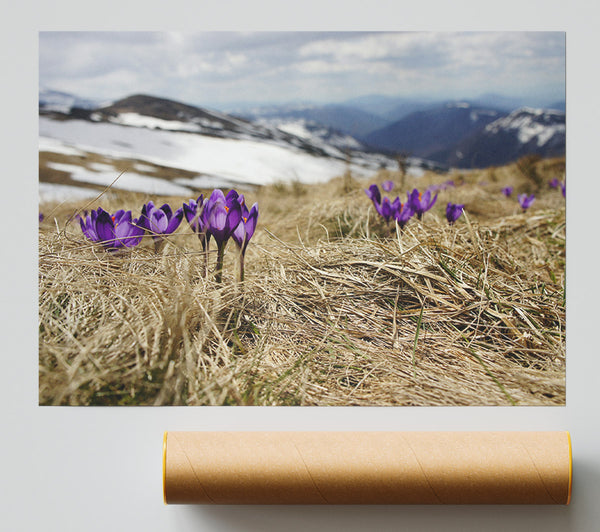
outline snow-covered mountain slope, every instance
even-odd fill
[[[313,121],[302,118],[263,118],[255,120],[255,123],[269,128],[274,128],[307,140],[313,143],[321,143],[343,151],[352,150],[366,150],[366,147],[362,145],[359,141],[350,135],[339,132],[333,129],[319,124]]]
[[[544,157],[556,157],[565,155],[566,143],[566,130],[565,113],[558,111],[542,109],[522,108],[511,113],[490,123],[482,130],[458,143],[448,157],[448,164],[455,166],[467,168],[472,167],[482,167],[505,164],[516,160],[525,155],[535,154]]]
[[[183,177],[173,180],[163,180],[147,177],[128,171],[115,183],[114,187],[151,193],[191,195],[196,189],[205,187],[235,185],[260,185],[278,182],[300,181],[305,183],[320,182],[342,175],[349,168],[354,175],[366,177],[376,172],[379,166],[376,160],[353,160],[349,166],[343,159],[314,155],[291,145],[279,145],[258,140],[225,138],[174,131],[127,126],[111,123],[97,123],[81,120],[56,120],[41,116],[39,122],[40,139],[39,152],[61,153],[77,151],[83,155],[94,154],[117,160],[130,159],[146,161],[151,164],[182,170],[182,176],[194,172],[195,178]],[[84,183],[108,186],[119,174],[118,168],[100,168],[82,164],[81,166],[68,168],[71,179]]]
[[[405,152],[436,161],[441,164],[446,164],[445,151],[467,136],[481,129],[505,114],[497,110],[475,106],[467,102],[450,102],[423,110],[414,112],[395,122],[366,136],[363,140],[367,144],[376,148],[385,149],[398,152]]]
[[[68,113],[41,113],[39,123],[40,151],[52,154],[70,152],[83,154],[79,168],[73,167],[78,158],[72,157],[68,167],[56,167],[57,160],[50,160],[40,172],[41,181],[52,171],[68,175],[68,185],[108,185],[117,177],[119,165],[125,160],[145,161],[152,165],[181,170],[181,177],[160,180],[154,172],[136,173],[130,167],[113,187],[152,193],[192,194],[194,190],[215,186],[263,185],[278,182],[298,181],[308,183],[325,181],[344,174],[348,169],[357,177],[368,177],[382,168],[397,168],[397,161],[383,154],[361,151],[361,145],[349,136],[339,135],[325,129],[299,122],[283,124],[253,123],[225,114],[154,97],[138,95],[114,103],[110,106],[83,112],[79,108],[76,117]],[[99,168],[84,161],[92,154],[115,161],[114,167]],[[411,158],[409,172],[419,174],[429,163]]]
[[[497,120],[486,126],[484,133],[490,135],[495,135],[504,131],[514,134],[521,144],[533,144],[540,147],[564,138],[566,130],[565,117],[565,113],[552,110],[526,108],[522,108],[501,119]]]

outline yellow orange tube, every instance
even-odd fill
[[[163,483],[165,503],[172,504],[568,504],[570,500],[572,473],[570,438],[568,432],[168,432],[164,434],[163,457]]]

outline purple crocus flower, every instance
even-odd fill
[[[462,213],[464,208],[464,204],[455,204],[448,202],[446,210],[446,217],[450,225],[453,225],[456,220],[460,217]]]
[[[533,193],[529,196],[523,193],[523,194],[518,195],[518,200],[524,212],[530,207],[535,200],[535,197]]]
[[[389,192],[393,189],[394,185],[394,184],[391,180],[387,180],[382,183],[382,188],[385,192]]]
[[[254,204],[248,212],[243,195],[240,195],[238,199],[241,208],[242,218],[240,222],[232,234],[232,238],[236,243],[240,249],[240,261],[239,280],[243,282],[244,276],[244,259],[247,246],[255,231],[259,212],[257,203]]]
[[[174,213],[169,205],[165,204],[158,208],[150,201],[143,206],[140,218],[139,225],[152,235],[155,243],[155,249],[157,252],[164,243],[164,236],[173,233],[179,226],[183,217],[183,208],[179,208]]]
[[[234,230],[240,222],[242,217],[241,207],[238,201],[238,192],[232,191],[236,194],[228,193],[227,198],[220,189],[215,189],[206,202],[204,208],[206,212],[207,231],[216,241],[218,246],[224,246]]]
[[[39,215],[39,223],[40,223],[44,220],[44,216],[43,213],[40,212]]]
[[[183,212],[185,217],[193,231],[197,233],[200,236],[205,234],[205,221],[202,216],[203,212],[204,200],[202,193],[196,200],[190,199],[187,203],[183,203]]]
[[[233,232],[231,236],[238,246],[243,254],[244,254],[250,239],[253,235],[257,224],[258,214],[258,206],[256,202],[249,211],[244,201],[241,205],[242,216],[241,221]]]
[[[438,193],[431,199],[431,190],[426,190],[422,195],[416,188],[410,193],[408,195],[408,202],[411,208],[417,216],[418,219],[420,220],[425,212],[432,208],[436,201],[438,196]]]
[[[123,247],[133,247],[139,244],[142,238],[145,229],[139,225],[137,219],[133,220],[131,211],[118,210],[113,216],[106,211],[99,207],[97,210],[93,211],[88,215],[84,213],[85,219],[79,216],[79,220],[82,231],[89,240],[101,243],[108,251],[114,251]]]
[[[205,206],[209,199],[205,200],[202,194],[196,200],[190,199],[187,203],[183,203],[183,209],[184,215],[191,228],[198,236],[201,242],[204,255],[204,274],[206,278],[208,275],[208,255],[210,239],[210,234],[208,231],[208,223],[207,218],[208,212]]]
[[[403,229],[406,224],[409,220],[414,214],[414,212],[411,208],[408,202],[404,203],[405,204],[400,203],[394,213],[394,217],[401,229]]]
[[[389,225],[389,222],[394,215],[394,213],[400,204],[400,201],[398,197],[392,202],[387,196],[382,198],[378,187],[376,184],[372,184],[365,192],[372,201],[376,210],[385,220]]]
[[[550,180],[548,184],[549,184],[550,188],[558,188],[558,187],[560,184],[559,180],[556,178],[554,178]]]
[[[509,186],[505,186],[507,187],[502,188],[502,192],[506,197],[510,197],[512,195],[513,189],[515,187]]]
[[[372,184],[368,189],[365,189],[365,193],[371,200],[375,206],[379,205],[381,202],[381,195],[378,187],[376,184]]]
[[[217,282],[221,282],[222,267],[225,248],[228,240],[242,219],[242,212],[240,204],[238,200],[239,195],[235,190],[230,191],[226,197],[220,189],[215,189],[204,205],[204,212],[206,212],[206,233],[214,238],[217,244],[218,251],[217,258],[216,278]]]
[[[561,182],[560,185],[561,190],[563,197],[567,198],[566,197],[566,182]]]
[[[375,207],[378,212],[384,219],[388,224],[400,205],[400,200],[398,197],[392,201],[387,197],[384,197],[379,205],[376,204]]]

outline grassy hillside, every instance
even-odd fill
[[[85,204],[41,205],[45,217],[39,232],[39,404],[90,405],[552,405],[565,403],[565,201],[559,190],[548,188],[547,181],[564,176],[564,160],[528,160],[506,167],[444,175],[429,174],[418,179],[384,171],[369,183],[344,176],[322,185],[280,184],[247,193],[248,204],[259,202],[259,225],[247,251],[244,284],[236,283],[236,246],[229,242],[221,285],[213,280],[214,255],[210,257],[211,274],[205,279],[201,244],[185,221],[158,255],[150,238],[125,253],[109,253],[85,239],[73,214],[82,208],[132,209],[136,217],[145,201],[168,202],[175,208],[189,198],[159,198],[123,192]],[[413,218],[403,230],[386,227],[362,189],[388,179],[395,181],[393,196],[451,179],[459,185],[440,192],[437,204],[419,221]],[[446,202],[465,203],[465,214],[451,227],[444,218]],[[524,214],[515,199],[518,192],[535,192],[537,200]],[[511,199],[499,193],[506,184],[516,187]]]

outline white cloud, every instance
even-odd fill
[[[526,86],[535,91],[553,85],[555,92],[564,91],[565,52],[564,34],[543,32],[336,32],[320,33],[298,32],[259,32],[247,33],[225,32],[184,33],[172,32],[41,32],[40,37],[40,84],[61,90],[69,90],[85,97],[118,98],[136,92],[143,92],[195,103],[235,100],[289,100],[310,95],[311,99],[323,101],[330,97],[357,96],[359,91],[409,95],[415,91],[460,92],[487,92],[499,90],[517,92]],[[192,102],[189,95],[197,95]]]

